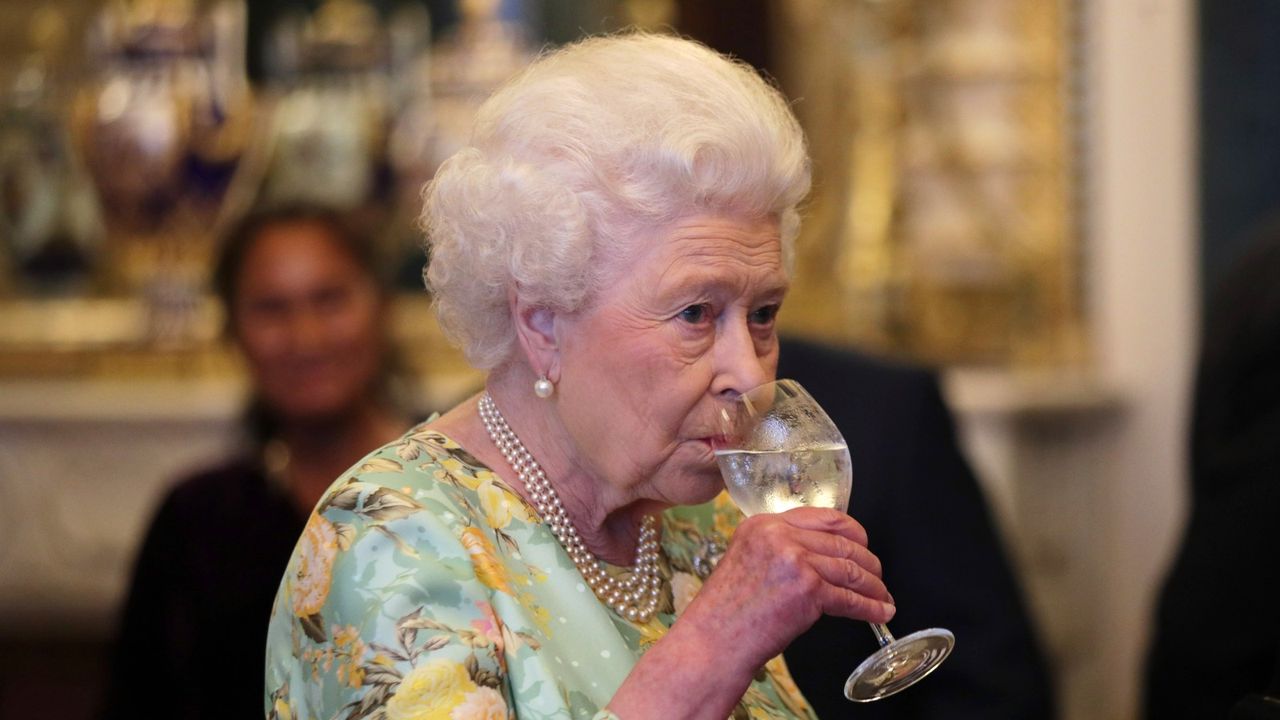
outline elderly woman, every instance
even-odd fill
[[[895,612],[860,524],[836,510],[805,508],[743,520],[725,499],[713,454],[716,411],[774,375],[777,356],[775,318],[787,292],[798,204],[809,187],[809,167],[801,132],[784,99],[751,70],[692,42],[669,37],[630,35],[584,41],[543,57],[491,98],[480,111],[470,145],[445,163],[427,190],[424,218],[433,255],[428,278],[441,323],[476,366],[489,371],[484,392],[360,461],[330,489],[309,521],[278,594],[268,641],[266,707],[276,718],[638,718],[813,717],[777,655],[823,613],[881,623]],[[720,541],[728,547],[709,573]]]

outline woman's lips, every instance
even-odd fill
[[[701,438],[714,452],[731,446],[730,439],[728,436],[722,435],[714,435]]]

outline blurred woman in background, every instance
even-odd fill
[[[227,237],[215,272],[214,287],[226,311],[228,333],[242,351],[253,386],[243,450],[225,462],[182,479],[161,504],[142,543],[124,610],[106,702],[106,717],[147,717],[159,711],[172,718],[261,718],[261,668],[267,621],[279,577],[315,502],[332,480],[366,452],[399,435],[408,424],[388,393],[390,351],[385,324],[387,299],[376,275],[371,244],[332,212],[306,206],[260,211],[244,219]]]

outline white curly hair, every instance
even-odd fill
[[[425,189],[422,218],[430,259],[425,275],[442,328],[475,367],[486,370],[501,366],[511,355],[516,335],[507,300],[510,287],[531,304],[569,312],[582,308],[604,281],[609,256],[621,256],[646,231],[698,213],[778,218],[786,268],[790,271],[800,221],[796,207],[810,189],[810,165],[802,131],[785,98],[752,68],[690,40],[664,35],[632,33],[586,39],[543,55],[488,99],[478,112],[470,144],[448,159]]]

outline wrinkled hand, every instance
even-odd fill
[[[621,717],[638,720],[678,717],[694,720],[715,720],[727,717],[746,691],[757,671],[825,613],[881,623],[893,616],[892,600],[880,578],[880,561],[868,550],[865,529],[841,511],[816,508],[796,508],[784,513],[753,516],[739,525],[727,550],[699,592],[667,634],[643,654],[607,706]]]
[[[750,517],[738,526],[726,553],[677,624],[693,623],[713,643],[753,671],[778,654],[797,636],[811,626],[823,613],[879,623],[888,621],[894,613],[893,601],[881,579],[881,562],[867,547],[867,534],[860,524],[841,511],[817,508],[796,508],[780,514],[763,514]]]

